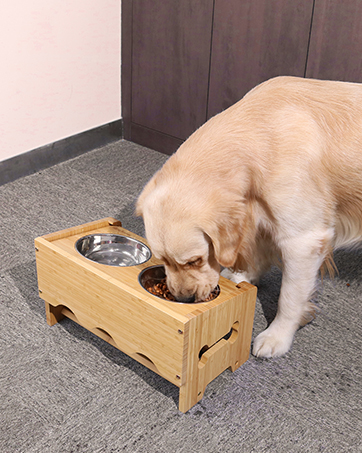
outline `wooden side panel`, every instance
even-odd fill
[[[351,0],[343,2],[339,0],[316,0],[311,35],[310,47],[307,66],[306,77],[322,79],[356,82],[362,82],[362,2],[359,0]]]
[[[213,4],[213,0],[151,0],[133,0],[132,39],[132,122],[180,139],[185,139],[206,120],[207,97]]]
[[[169,314],[158,310],[153,306],[135,296],[120,285],[111,277],[94,272],[91,268],[79,265],[78,260],[48,243],[44,240],[37,239],[37,267],[40,296],[53,307],[64,306],[72,312],[79,323],[87,329],[96,333],[100,331],[106,332],[113,340],[115,345],[125,353],[140,360],[145,359],[142,363],[157,372],[175,385],[180,386],[183,382],[184,336],[178,332],[184,330],[184,324]]]
[[[180,389],[179,409],[183,412],[187,411],[202,398],[207,385],[227,368],[234,371],[248,359],[250,352],[251,338],[255,307],[257,288],[247,283],[243,283],[240,286],[238,295],[222,304],[215,306],[207,311],[194,312],[194,316],[190,320],[188,327],[187,359],[186,382]]]
[[[285,75],[304,76],[313,6],[313,0],[253,0],[233,1],[215,0],[215,8],[211,63],[210,88],[208,112],[208,118],[227,108],[239,100],[251,89],[260,83],[274,76]]]

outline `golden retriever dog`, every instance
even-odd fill
[[[239,102],[209,120],[185,141],[146,185],[137,202],[136,213],[143,216],[147,240],[155,256],[164,262],[169,289],[179,301],[201,301],[218,284],[220,265],[227,269],[222,272],[235,282],[246,281],[257,284],[259,277],[275,263],[279,263],[282,270],[282,282],[276,317],[267,329],[256,337],[253,344],[253,354],[260,357],[273,357],[282,355],[290,349],[296,330],[313,318],[314,310],[310,300],[315,290],[319,272],[324,265],[333,270],[332,251],[337,248],[355,245],[362,240],[362,84],[306,79],[294,77],[277,77],[261,84],[252,90]]]

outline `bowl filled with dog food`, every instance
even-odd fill
[[[141,242],[133,238],[116,234],[91,234],[81,238],[76,242],[75,247],[78,252],[86,258],[97,263],[106,265],[126,267],[141,264],[149,260],[152,254],[149,248]]]
[[[163,265],[156,265],[144,269],[139,275],[139,282],[144,289],[153,295],[165,300],[173,302],[184,303],[180,301],[177,301],[168,288],[167,285],[165,270]],[[220,294],[220,289],[218,285],[210,294],[205,300],[198,302],[208,302],[214,299]]]

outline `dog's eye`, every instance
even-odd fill
[[[202,258],[200,257],[194,260],[190,260],[192,261],[187,262],[187,266],[193,267],[201,265],[202,261]]]

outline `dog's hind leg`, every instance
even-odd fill
[[[317,231],[305,233],[296,237],[285,240],[280,244],[283,263],[283,273],[281,289],[276,317],[267,329],[255,338],[253,348],[253,354],[259,357],[274,357],[283,355],[290,349],[296,330],[312,318],[310,299],[315,290],[319,270],[328,252],[330,242],[333,237],[333,229],[325,229]]]

